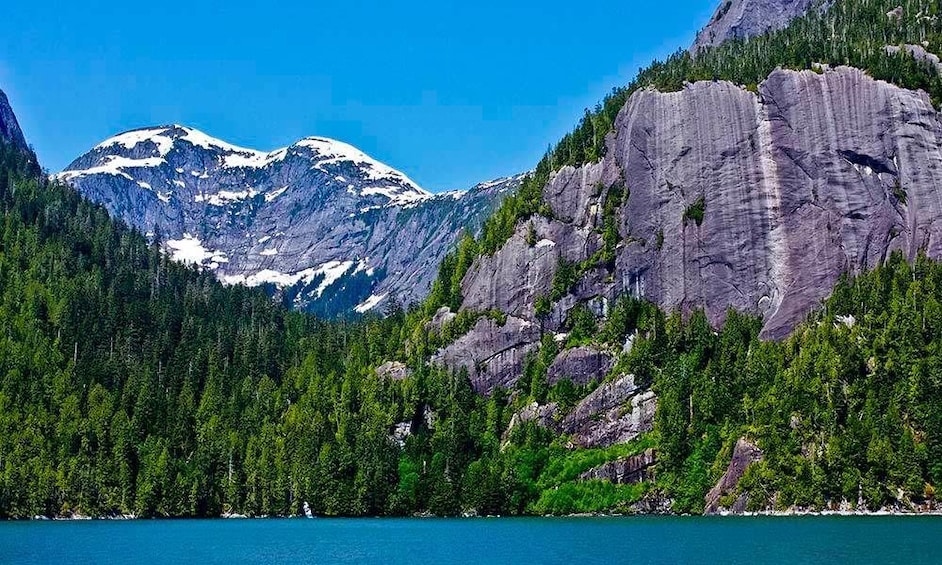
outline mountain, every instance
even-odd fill
[[[0,89],[0,140],[10,144],[18,149],[28,150],[28,145],[14,113],[4,92]]]
[[[515,189],[522,175],[480,184],[468,190],[431,195],[402,174],[347,144],[314,136],[268,153],[237,147],[185,126],[171,125],[129,131],[106,140],[73,162],[57,176],[125,222],[160,240],[174,258],[212,269],[222,281],[274,288],[287,303],[326,316],[370,311],[391,298],[406,304],[424,298],[442,257],[464,230],[473,232],[502,197]]]
[[[216,276],[229,256],[192,252],[207,268],[189,269],[75,191],[41,175],[29,153],[0,142],[0,518],[42,516],[506,515],[591,513],[936,512],[942,457],[942,270],[940,262],[940,134],[942,25],[936,0],[910,0],[901,11],[890,1],[837,0],[828,10],[807,12],[779,30],[656,62],[606,99],[556,145],[482,223],[478,237],[464,237],[443,259],[428,298],[416,307],[350,321],[329,321],[276,304],[261,289],[221,284]],[[193,130],[168,126],[117,142],[139,152],[86,162],[81,170],[123,179],[162,202],[187,188],[187,201],[279,200],[291,190],[245,181],[251,171],[287,166],[292,179],[319,169],[351,179],[354,194],[386,188],[378,206],[410,211],[431,199],[400,176],[350,156],[323,159],[309,144],[337,156],[339,147],[317,139],[272,155],[210,144],[208,160],[179,167],[194,179],[223,167],[232,184],[200,190],[133,177],[203,142]],[[329,169],[341,160],[356,171]]]
[[[817,4],[821,4],[821,0],[724,0],[713,15],[710,21],[698,34],[690,52],[695,53],[703,49],[719,45],[730,39],[743,39],[759,35],[768,31],[781,29],[796,17],[800,16]]]
[[[784,30],[744,43],[728,42],[693,59],[686,51],[650,69],[623,94],[614,96],[546,158],[563,166],[537,168],[539,183],[520,189],[533,201],[503,221],[499,237],[485,227],[486,251],[469,264],[456,291],[462,312],[502,312],[508,319],[503,326],[486,317],[437,356],[448,367],[467,369],[478,392],[512,385],[521,377],[527,355],[538,350],[545,330],[564,335],[572,329],[574,314],[586,309],[603,322],[617,298],[628,295],[650,301],[671,313],[703,309],[709,322],[720,327],[730,309],[762,317],[762,337],[782,340],[829,295],[841,276],[873,270],[897,250],[912,261],[920,252],[938,260],[942,254],[942,118],[933,101],[942,91],[942,81],[933,62],[885,48],[885,42],[915,43],[881,5],[846,2],[823,15],[811,12]],[[847,48],[835,59],[830,41],[830,27],[845,29]],[[862,69],[828,64],[844,62],[844,53],[862,59],[860,66],[904,86],[878,80]],[[615,108],[611,132],[604,138],[590,134],[595,122],[608,123],[608,109]],[[588,146],[581,161],[565,159],[589,139],[598,139],[599,147]],[[772,70],[790,62],[789,56],[808,62],[809,70]],[[887,27],[886,36],[873,37],[871,21]],[[789,45],[802,41],[808,49],[790,56]],[[758,81],[741,68],[768,73]],[[698,76],[715,76],[718,80],[691,82]],[[738,69],[730,61],[751,61]],[[915,25],[911,33],[930,33]],[[926,24],[938,30],[938,18]],[[910,84],[930,90],[904,88]]]

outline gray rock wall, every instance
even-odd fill
[[[710,21],[698,34],[695,42],[690,51],[696,53],[699,49],[715,46],[729,39],[750,37],[785,27],[791,20],[805,13],[814,6],[823,3],[819,0],[722,0]]]
[[[571,294],[558,302],[544,329],[553,332],[573,304],[630,293],[652,301],[669,311],[703,308],[713,324],[721,324],[729,307],[763,317],[763,338],[782,338],[828,295],[841,274],[874,268],[896,249],[913,259],[921,250],[938,259],[942,253],[942,122],[925,93],[909,91],[875,79],[856,69],[843,67],[822,72],[777,70],[753,93],[728,82],[700,82],[669,94],[647,89],[635,93],[618,115],[606,158],[599,163],[558,171],[543,192],[556,218],[532,220],[542,246],[527,246],[528,223],[521,223],[512,239],[492,256],[478,259],[463,280],[464,306],[481,310],[496,308],[538,325],[532,306],[535,297],[548,291],[560,257],[576,262],[589,258],[601,243],[599,212],[610,184],[623,180],[631,194],[618,214],[622,240],[613,272],[590,271]],[[468,338],[481,348],[459,352],[461,343],[450,347],[447,356],[473,362],[493,356],[487,334]],[[684,219],[685,211],[702,198],[705,206],[702,223]],[[477,375],[485,390],[494,378]],[[512,382],[503,366],[499,382]]]

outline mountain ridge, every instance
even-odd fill
[[[173,124],[128,130],[104,140],[55,176],[151,237],[160,237],[171,256],[215,271],[223,282],[270,287],[294,306],[331,316],[364,313],[390,300],[407,303],[425,298],[439,260],[464,230],[474,232],[489,210],[522,180],[522,174],[480,184],[468,190],[433,194],[419,187],[409,177],[344,142],[317,136],[305,137],[292,145],[266,152],[236,146],[187,126]],[[403,229],[414,235],[406,240]]]
[[[0,140],[6,141],[19,149],[25,150],[29,150],[29,147],[7,96],[4,91],[0,88]]]

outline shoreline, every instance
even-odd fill
[[[0,520],[0,522],[22,522],[43,521],[56,522],[101,521],[230,520],[295,520],[338,519],[388,519],[392,520],[411,519],[445,519],[452,520],[541,518],[558,519],[587,518],[635,518],[658,517],[693,518],[756,518],[769,517],[781,518],[804,517],[855,517],[942,516],[942,509],[915,512],[911,511],[894,511],[882,509],[873,511],[829,510],[808,510],[762,511],[735,513],[731,512],[719,512],[711,514],[641,513],[582,513],[562,515],[479,516],[474,515],[444,516],[416,515],[412,516],[316,516],[294,515],[273,515],[251,516],[240,514],[234,514],[204,517],[163,516],[144,518],[132,514],[93,516],[57,516],[53,517],[37,515],[31,517],[9,518]]]

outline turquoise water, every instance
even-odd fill
[[[0,523],[0,563],[239,563],[373,563],[377,564],[448,563],[553,563],[569,565],[631,563],[867,563],[939,563],[942,538],[942,517],[915,517],[664,518],[660,517],[614,518],[450,519],[331,519],[25,522]]]

